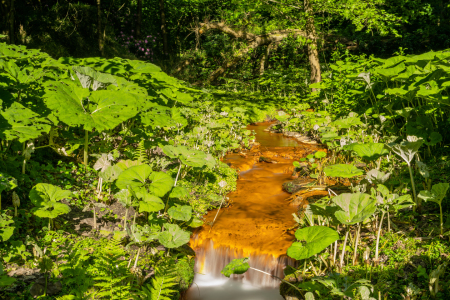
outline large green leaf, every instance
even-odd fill
[[[183,199],[183,198],[188,196],[189,194],[186,188],[178,186],[177,186],[173,188],[170,194],[171,199],[172,198],[176,198]]]
[[[323,226],[312,226],[307,228],[298,229],[295,233],[296,238],[300,242],[295,242],[288,248],[287,253],[288,256],[297,260],[307,259],[318,253],[322,251],[332,243],[339,239],[339,234],[334,230],[330,228]]]
[[[353,165],[347,164],[338,164],[334,165],[328,166],[324,169],[324,172],[327,176],[332,177],[337,177],[350,178],[356,176],[363,175],[363,171],[359,169]]]
[[[56,202],[47,202],[49,203],[45,203],[37,209],[34,213],[37,216],[43,218],[51,218],[51,219],[55,218],[60,215],[65,214],[71,211],[70,207],[67,205],[62,203]]]
[[[212,166],[211,157],[207,157],[206,153],[202,151],[196,150],[191,150],[184,146],[175,146],[167,145],[163,147],[163,152],[171,158],[179,158],[183,164],[194,167],[202,167],[207,164]]]
[[[159,240],[163,246],[167,247],[168,248],[176,248],[181,246],[189,242],[190,238],[190,233],[181,229],[178,225],[174,224],[165,224],[164,226],[165,230],[159,234]]]
[[[414,142],[404,141],[400,144],[392,143],[386,145],[388,149],[392,150],[395,153],[404,159],[408,164],[409,165],[412,161],[413,160],[415,155],[419,150],[423,143],[423,140],[419,140]]]
[[[104,90],[95,91],[91,93],[86,89],[79,87],[72,83],[60,82],[51,82],[46,84],[45,103],[60,120],[71,126],[83,126],[84,129],[90,131],[94,129],[101,131],[112,129],[123,122],[135,116],[139,111],[139,106],[136,99],[132,94],[120,91]]]
[[[444,199],[448,189],[450,185],[447,183],[439,183],[432,186],[431,192],[426,190],[419,193],[418,197],[425,200],[426,201],[431,201],[441,205],[443,199]]]
[[[12,219],[12,217],[5,214],[0,214],[0,241],[4,242],[8,240],[13,234],[15,227],[11,225],[15,223],[14,222]]]
[[[143,197],[144,194],[150,193],[160,197],[164,196],[168,192],[172,189],[174,182],[171,176],[162,172],[152,172],[152,169],[147,165],[137,165],[129,168],[122,172],[116,182],[116,186],[121,189],[131,188],[139,197]]]
[[[164,209],[165,205],[163,201],[158,197],[150,194],[144,194],[142,199],[143,200],[139,202],[139,212],[156,212],[161,210]]]
[[[388,154],[390,152],[389,151],[385,149],[384,144],[380,143],[372,143],[360,144],[354,143],[356,144],[352,144],[347,148],[349,148],[354,151],[355,151],[358,156],[369,161],[373,161],[384,155]]]
[[[0,115],[4,118],[0,120],[0,136],[7,140],[11,140],[18,139],[21,143],[29,140],[38,138],[44,133],[48,133],[51,127],[49,121],[39,117],[39,115],[15,101],[11,106],[4,111],[0,111]]]
[[[38,207],[43,206],[49,202],[56,202],[66,198],[71,198],[73,195],[71,191],[65,190],[53,185],[44,183],[39,183],[33,187],[29,194],[29,198],[34,205]]]
[[[14,189],[16,186],[17,188],[17,180],[14,178],[4,173],[1,173],[0,171],[0,194],[1,196],[1,192],[5,190],[8,191]]]
[[[170,217],[176,220],[184,221],[188,221],[191,219],[192,213],[192,207],[188,205],[185,205],[181,206],[177,205],[169,208],[168,213]]]
[[[221,272],[224,276],[229,277],[234,274],[242,274],[246,272],[250,267],[249,262],[248,264],[249,258],[242,258],[240,259],[235,259],[228,263]]]
[[[364,193],[343,193],[333,198],[332,201],[343,210],[335,212],[336,218],[343,224],[350,225],[362,222],[374,214],[376,210],[376,205],[377,201],[369,195]]]

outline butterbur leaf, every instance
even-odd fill
[[[12,217],[5,214],[0,214],[0,241],[4,242],[8,240],[13,234],[15,227],[13,226],[14,222],[12,219]]]
[[[328,166],[324,169],[324,173],[328,176],[333,177],[337,177],[350,178],[356,176],[363,175],[363,171],[357,168],[353,165],[345,164],[338,164],[334,165]]]
[[[366,179],[369,183],[374,184],[381,184],[387,181],[389,178],[391,174],[392,173],[385,173],[376,169],[373,169],[366,173]]]
[[[90,131],[95,128],[99,132],[113,128],[125,121],[133,117],[139,112],[137,99],[130,93],[120,91],[104,90],[95,91],[91,93],[86,89],[81,88],[70,83],[58,82],[53,81],[46,84],[45,103],[61,121],[71,126],[83,126],[84,129]]]
[[[145,186],[146,181],[152,172],[151,167],[147,165],[138,165],[136,166],[132,166],[122,172],[117,180],[116,185],[118,188],[123,189],[131,188],[136,192]]]
[[[175,224],[167,224],[167,222],[164,226],[165,230],[159,234],[159,240],[163,246],[167,247],[168,248],[176,248],[181,246],[184,244],[188,243],[190,239],[190,233],[183,230],[177,225]]]
[[[376,200],[369,195],[364,193],[343,193],[333,198],[332,201],[343,210],[335,212],[336,218],[343,224],[350,225],[362,222],[374,214],[376,210]]]
[[[169,175],[165,173],[161,172],[155,172],[149,175],[148,179],[152,182],[149,186],[149,192],[157,196],[163,197],[161,196],[163,196],[173,188],[174,182],[173,178]]]
[[[34,205],[38,207],[46,205],[50,202],[56,202],[66,198],[71,198],[73,195],[71,191],[65,190],[53,185],[44,183],[39,183],[33,187],[29,194],[29,198]]]
[[[17,188],[17,180],[14,178],[9,176],[9,175],[0,172],[0,195],[3,190],[8,191],[14,189],[16,186]]]
[[[122,170],[119,166],[115,165],[114,166],[110,166],[105,169],[104,171],[100,172],[99,173],[99,177],[103,179],[106,182],[113,182],[119,177],[122,172]]]
[[[433,146],[442,141],[442,139],[443,139],[441,134],[437,132],[432,132],[429,137],[429,141],[425,141],[425,145],[426,144],[430,146]]]
[[[181,206],[175,205],[177,206],[173,206],[168,209],[168,213],[170,217],[176,220],[185,221],[187,221],[191,219],[192,213],[192,207],[188,205]]]
[[[49,202],[38,208],[34,213],[37,216],[43,218],[51,218],[51,219],[55,218],[60,215],[65,214],[71,211],[69,206],[65,204],[57,202]]]
[[[244,274],[250,267],[249,262],[248,264],[249,258],[241,258],[239,259],[234,259],[224,267],[221,272],[224,276],[229,277],[234,274]]]
[[[315,300],[314,294],[310,292],[307,292],[305,295],[305,300]]]
[[[322,151],[317,151],[314,155],[314,156],[316,159],[320,159],[325,157],[327,156],[326,152]]]
[[[150,194],[144,194],[142,199],[143,200],[139,202],[139,212],[156,212],[160,210],[164,209],[165,206],[163,201],[158,197]]]
[[[444,199],[448,189],[450,185],[447,183],[439,183],[432,186],[431,192],[426,190],[424,191],[420,191],[418,197],[425,200],[426,201],[431,201],[441,205],[442,200]]]
[[[170,198],[174,198],[183,199],[183,198],[188,196],[189,194],[186,188],[178,186],[177,186],[173,188],[170,194]]]
[[[201,226],[203,225],[203,221],[198,218],[198,217],[194,215],[192,219],[188,224],[188,226],[193,227],[191,228],[196,228]]]
[[[114,195],[121,204],[126,207],[131,205],[132,196],[129,190],[127,189],[123,189]]]
[[[388,144],[386,146],[403,159],[407,162],[408,165],[410,165],[415,155],[423,144],[423,140],[419,140],[413,142],[405,141],[399,144],[394,143]]]
[[[42,118],[36,113],[17,102],[14,102],[11,106],[3,111],[0,110],[0,136],[7,140],[11,140],[18,139],[20,143],[37,138],[44,133],[48,133],[51,127],[49,122]]]
[[[384,155],[388,154],[389,152],[386,148],[385,150],[384,144],[380,143],[373,143],[359,144],[355,143],[350,145],[351,150],[355,151],[358,156],[369,161],[373,161]]]
[[[107,153],[102,153],[101,155],[96,162],[93,167],[95,170],[99,170],[102,172],[104,172],[107,168],[111,166],[111,163]]]
[[[339,239],[339,234],[334,230],[330,228],[323,226],[313,226],[299,229],[295,233],[295,237],[300,242],[295,242],[288,248],[287,253],[288,256],[297,260],[307,259],[318,253],[322,251],[327,247],[334,242]]]

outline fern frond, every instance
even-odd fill
[[[165,267],[157,267],[155,275],[152,279],[150,284],[143,286],[143,291],[145,295],[144,299],[149,300],[171,300],[172,294],[178,292],[172,288],[177,285],[177,275],[173,264],[169,264],[169,266]]]
[[[144,144],[144,140],[141,140],[138,145],[134,154],[134,160],[138,161],[142,163],[146,164],[148,163],[148,159],[146,150]]]

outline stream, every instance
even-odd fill
[[[294,261],[286,256],[286,250],[293,243],[295,222],[292,216],[298,210],[298,206],[291,205],[287,199],[290,195],[282,190],[282,184],[291,179],[294,161],[317,150],[317,146],[302,144],[291,138],[264,131],[271,123],[263,123],[256,125],[249,125],[247,129],[256,131],[256,141],[260,144],[245,152],[228,154],[223,161],[240,171],[237,190],[227,195],[232,205],[221,210],[212,228],[206,224],[196,231],[191,239],[190,245],[196,251],[196,259],[194,283],[187,293],[187,300],[282,300],[279,291],[279,280],[257,271],[251,270],[242,275],[233,275],[230,279],[219,273],[227,263],[236,258],[249,257],[250,266],[279,277],[284,278],[283,271],[286,265],[293,265]],[[217,211],[215,210],[207,214],[205,224],[213,220]]]

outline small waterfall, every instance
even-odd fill
[[[251,267],[258,269],[280,278],[284,277],[283,269],[288,265],[294,266],[294,261],[286,256],[279,257],[277,258],[269,254],[244,253],[244,251],[227,247],[220,246],[215,248],[213,240],[208,240],[203,243],[202,247],[196,249],[196,262],[195,271],[200,274],[206,274],[216,278],[226,278],[221,274],[221,270],[230,262],[234,259],[246,257],[250,259],[249,263]],[[241,281],[252,285],[253,286],[268,288],[275,288],[279,286],[281,280],[254,270],[248,270],[245,274],[239,275],[232,275],[232,279]]]

